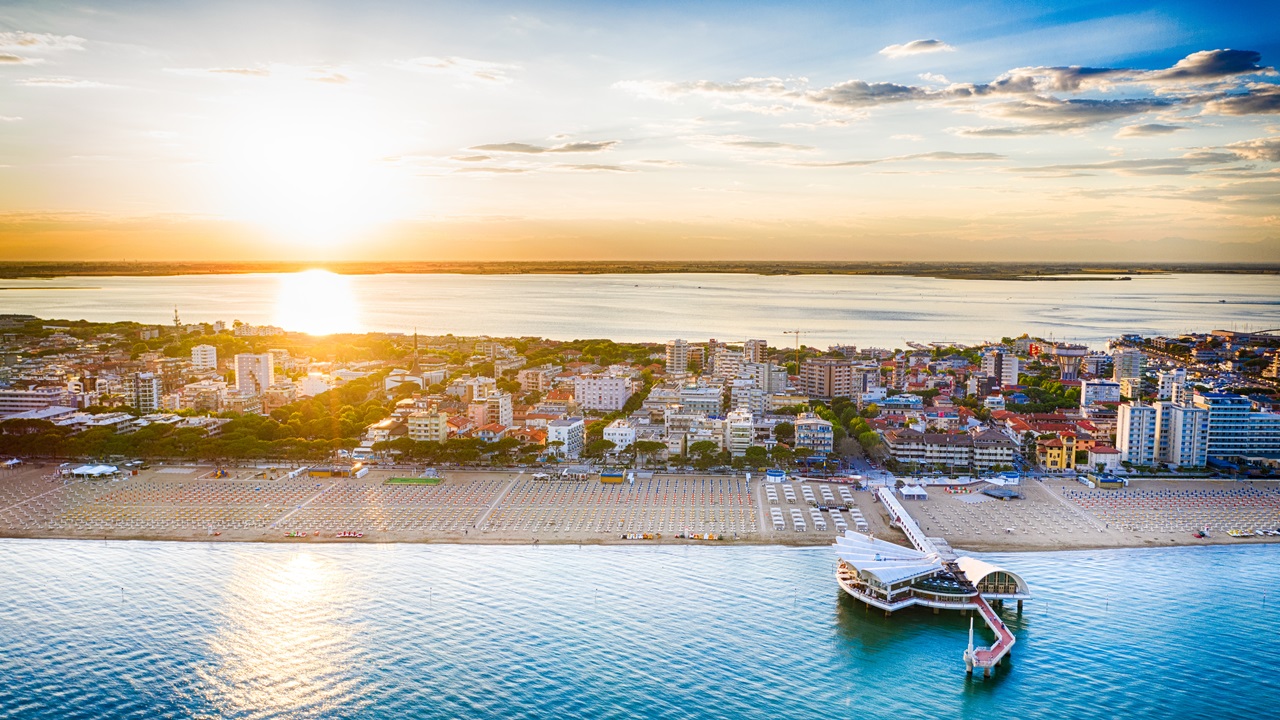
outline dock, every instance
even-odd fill
[[[963,655],[967,673],[981,667],[985,678],[1009,656],[1016,641],[997,611],[1007,599],[1016,601],[1019,613],[1031,593],[1025,581],[1015,573],[975,558],[957,555],[944,538],[928,537],[890,488],[879,488],[874,495],[888,512],[892,526],[899,528],[912,544],[910,548],[878,539],[871,534],[849,531],[838,537],[834,547],[839,558],[836,574],[837,582],[846,593],[889,616],[894,612],[915,605],[932,608],[935,613],[941,610],[976,611],[995,636],[995,643],[985,647],[974,647],[972,618],[968,646]]]

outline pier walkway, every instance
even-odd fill
[[[1011,589],[1007,587],[983,587],[983,580],[994,572],[1004,572],[984,562],[971,558],[958,558],[944,538],[929,538],[890,488],[883,487],[876,490],[875,496],[888,512],[892,525],[900,529],[919,553],[938,562],[941,567],[955,579],[966,595],[960,602],[938,602],[936,598],[920,598],[920,604],[937,608],[946,607],[965,611],[975,609],[996,637],[995,643],[988,647],[974,648],[971,629],[969,646],[964,655],[967,671],[972,672],[975,667],[982,668],[985,676],[989,676],[992,667],[999,665],[1010,652],[1016,640],[985,595],[991,595],[1001,602],[1006,598],[1018,600],[1020,611],[1022,599],[1030,594],[1017,584]],[[898,605],[902,607],[912,604],[917,592],[899,600]]]

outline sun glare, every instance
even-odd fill
[[[393,169],[385,164],[387,133],[371,110],[343,89],[298,81],[281,81],[267,94],[237,98],[236,109],[220,128],[217,177],[228,215],[259,225],[282,243],[321,250],[353,241],[370,228],[395,218],[398,197]]]
[[[324,335],[337,333],[362,332],[358,306],[356,302],[349,277],[322,270],[309,270],[303,272],[280,276],[280,285],[276,310],[276,324],[288,331],[302,332],[314,335]]]

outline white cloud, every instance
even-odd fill
[[[901,44],[890,45],[880,50],[880,54],[893,58],[936,52],[948,52],[955,51],[954,47],[940,40],[934,39],[920,39]]]
[[[0,49],[30,52],[45,52],[67,50],[82,50],[85,42],[84,38],[68,35],[64,36],[42,33],[34,33],[19,31],[0,32]]]
[[[0,116],[0,122],[17,122],[23,119],[19,116]]]
[[[35,77],[17,80],[16,84],[28,87],[86,88],[104,88],[113,86],[103,83],[79,78],[61,77]]]
[[[460,77],[498,84],[506,84],[513,81],[511,73],[520,69],[517,65],[490,62],[458,57],[440,57],[424,56],[391,63],[396,68],[417,72],[450,74]]]

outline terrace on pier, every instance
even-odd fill
[[[892,524],[901,529],[915,547],[910,548],[878,539],[869,534],[849,531],[838,537],[834,546],[839,560],[836,573],[838,583],[846,593],[872,607],[883,610],[887,614],[915,605],[933,608],[935,613],[943,609],[977,610],[996,637],[996,642],[989,647],[974,649],[971,639],[963,658],[970,673],[974,667],[982,667],[986,675],[1008,655],[1016,641],[988,600],[1003,606],[1004,600],[1016,600],[1020,612],[1023,600],[1032,597],[1026,582],[1016,573],[976,558],[957,556],[943,538],[929,538],[888,488],[881,488],[876,495],[889,513]]]

